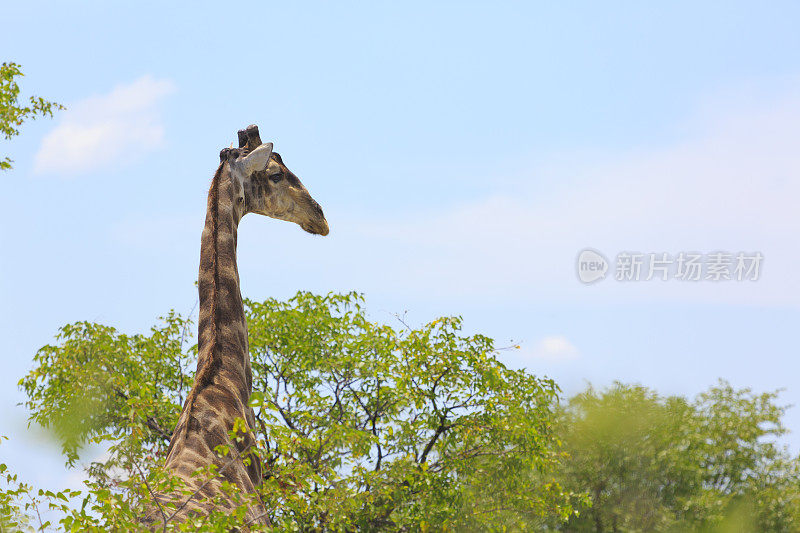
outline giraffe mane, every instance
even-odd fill
[[[218,251],[219,205],[219,189],[222,178],[225,161],[222,161],[212,179],[209,193],[212,204],[212,254],[213,284],[211,295],[211,315],[213,319],[212,337],[209,345],[210,353],[210,360],[198,372],[195,379],[198,391],[208,385],[213,375],[213,371],[217,369],[220,363],[217,353],[218,327],[219,323],[218,316],[218,296],[219,284]]]
[[[222,180],[225,160],[222,160],[212,179],[209,191],[209,201],[211,205],[212,219],[212,256],[213,284],[210,295],[212,320],[211,337],[209,344],[209,358],[201,368],[196,373],[194,385],[187,398],[185,409],[185,419],[180,432],[184,439],[189,429],[195,399],[204,388],[211,383],[215,372],[220,365],[217,349],[218,331],[218,308],[217,304],[219,283],[218,258],[219,195],[219,187]],[[172,437],[167,452],[167,456],[171,452],[173,445],[180,439]]]

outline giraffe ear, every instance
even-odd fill
[[[253,150],[240,161],[247,175],[248,174],[252,174],[253,172],[265,170],[269,162],[273,147],[273,143],[269,142],[262,144]]]

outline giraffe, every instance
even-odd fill
[[[158,527],[168,519],[180,521],[192,511],[202,515],[209,511],[200,500],[212,496],[223,495],[219,488],[225,479],[247,493],[254,493],[261,480],[261,464],[257,457],[247,453],[256,440],[249,430],[239,439],[229,438],[236,419],[244,419],[249,429],[255,425],[254,411],[248,404],[253,384],[246,324],[236,259],[238,223],[246,213],[254,213],[296,223],[308,233],[326,236],[329,230],[323,211],[299,180],[285,165],[270,143],[262,144],[257,126],[252,125],[239,132],[239,148],[225,148],[220,153],[220,164],[212,180],[208,196],[206,219],[201,241],[199,280],[198,362],[195,383],[185,402],[167,452],[166,469],[182,480],[195,496],[157,495],[158,503],[170,502],[176,506],[177,512],[161,505],[148,509],[144,521]],[[254,524],[266,524],[265,509],[261,506],[247,509],[247,522]],[[217,476],[209,482],[191,474],[212,464],[217,466]],[[229,445],[230,454],[222,458],[214,452],[218,445]]]

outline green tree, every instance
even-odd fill
[[[19,129],[25,120],[32,120],[40,116],[52,116],[54,111],[64,109],[62,105],[37,96],[29,96],[28,105],[21,105],[19,98],[20,89],[17,79],[24,76],[18,64],[11,62],[4,62],[0,67],[0,131],[5,139],[10,139],[20,133]],[[0,170],[7,170],[12,168],[12,160],[5,156],[0,162]]]
[[[668,507],[687,490],[687,483],[679,469],[671,469],[671,450],[676,440],[676,431],[682,427],[682,420],[691,414],[689,406],[682,400],[663,401],[654,393],[642,387],[629,387],[617,384],[601,394],[591,388],[571,399],[561,414],[559,433],[565,442],[565,451],[569,456],[564,462],[562,472],[565,482],[587,492],[591,499],[592,506],[570,521],[568,530],[577,531],[653,531],[669,522]]]
[[[691,401],[679,397],[663,397],[644,387],[616,384],[601,393],[591,388],[569,400],[559,417],[559,430],[568,458],[562,463],[560,480],[567,489],[587,491],[592,503],[562,526],[564,531],[626,531],[742,531],[787,532],[800,530],[800,479],[797,471],[798,461],[777,445],[775,438],[785,433],[781,420],[786,408],[776,405],[777,393],[754,394],[748,389],[736,390],[724,381]]]
[[[441,318],[417,328],[369,321],[360,296],[353,294],[319,296],[303,292],[288,301],[246,302],[253,369],[257,449],[265,467],[259,496],[266,504],[275,530],[324,531],[454,531],[783,532],[800,531],[800,463],[774,441],[786,431],[780,422],[786,409],[777,404],[777,393],[757,394],[722,382],[694,399],[664,397],[644,387],[617,384],[601,392],[590,388],[559,407],[556,384],[501,365],[491,338],[462,334],[459,318]],[[193,380],[196,357],[191,321],[171,312],[146,334],[126,335],[104,325],[82,322],[61,327],[55,343],[37,351],[32,371],[21,380],[33,422],[51,428],[62,444],[67,464],[76,464],[81,447],[92,442],[109,450],[103,460],[90,465],[86,490],[55,493],[31,488],[0,464],[0,529],[49,530],[53,523],[70,532],[138,529],[143,506],[152,505],[152,494],[175,484],[162,467],[170,434]],[[242,523],[241,514],[222,511],[181,525],[166,521],[166,529],[224,531]]]
[[[373,530],[523,530],[545,519],[562,520],[571,513],[572,496],[560,488],[551,475],[559,456],[553,428],[558,389],[553,382],[507,368],[497,360],[493,340],[481,335],[463,336],[459,318],[440,318],[417,329],[370,322],[358,294],[318,296],[303,291],[288,301],[247,302],[254,389],[251,401],[256,411],[258,450],[265,467],[261,493],[276,528],[308,531]],[[90,466],[91,481],[79,509],[67,511],[61,526],[74,530],[104,530],[134,527],[137,509],[151,500],[149,492],[170,482],[160,469],[168,440],[193,379],[196,351],[188,334],[190,322],[172,312],[147,335],[126,335],[98,324],[78,323],[61,328],[55,345],[45,346],[35,355],[35,368],[20,382],[27,395],[32,421],[53,429],[63,444],[68,463],[75,464],[80,447],[89,442],[109,447],[108,459]],[[229,513],[221,513],[202,525],[207,530],[224,530],[236,521]]]

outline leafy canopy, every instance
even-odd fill
[[[590,388],[559,405],[556,383],[500,364],[493,341],[483,335],[463,335],[459,318],[441,318],[417,328],[373,322],[366,314],[362,297],[353,293],[322,296],[301,292],[288,301],[246,301],[253,375],[254,429],[238,422],[234,436],[253,430],[265,473],[258,497],[266,504],[273,530],[320,531],[435,531],[704,532],[791,532],[800,530],[800,462],[777,444],[786,407],[777,405],[777,393],[756,394],[723,382],[693,399],[660,395],[646,387],[619,384],[601,391]],[[61,441],[68,464],[77,464],[81,447],[92,442],[109,451],[88,468],[90,478],[83,493],[36,491],[0,465],[0,528],[47,529],[48,521],[70,531],[138,530],[143,508],[153,506],[153,493],[181,487],[162,468],[170,435],[194,378],[197,352],[189,320],[171,312],[146,334],[127,335],[107,326],[83,322],[62,327],[54,343],[38,350],[32,371],[21,380],[33,422],[51,428]],[[243,524],[248,497],[222,484],[243,505],[233,513],[223,509],[179,525],[170,520],[175,504],[160,509],[162,530],[225,531]]]
[[[481,335],[463,336],[459,318],[441,318],[414,330],[398,321],[397,328],[368,320],[361,296],[355,293],[320,296],[302,292],[288,301],[246,302],[253,367],[253,405],[256,415],[257,450],[265,466],[260,496],[270,511],[269,521],[279,530],[382,530],[415,529],[485,530],[520,529],[549,517],[565,518],[572,512],[573,496],[563,491],[551,476],[559,455],[553,428],[558,389],[554,382],[504,367],[497,359],[493,340]],[[146,335],[125,335],[108,326],[80,322],[60,329],[56,344],[43,347],[35,356],[35,368],[20,382],[27,395],[32,420],[56,431],[69,464],[76,464],[80,447],[91,441],[108,447],[107,459],[93,464],[82,510],[68,513],[61,524],[80,529],[134,527],[137,509],[151,501],[144,479],[155,490],[167,483],[161,470],[168,441],[193,378],[196,352],[188,333],[191,323],[172,312]],[[202,527],[226,529],[232,517],[222,514]]]
[[[54,111],[65,109],[62,105],[37,96],[29,96],[28,105],[21,105],[19,98],[20,89],[17,79],[24,76],[18,64],[11,62],[5,62],[0,65],[0,132],[7,141],[20,133],[19,129],[25,120],[31,120],[41,116],[47,116],[52,117]],[[12,168],[12,160],[5,156],[0,162],[0,170],[7,170]]]

